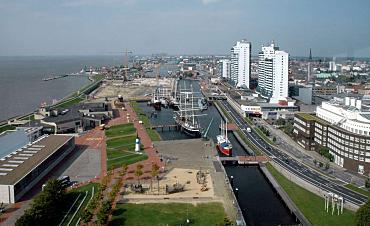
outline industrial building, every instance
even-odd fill
[[[19,143],[11,148],[9,144],[13,144],[13,140],[8,137],[3,137],[0,143],[0,202],[7,203],[14,203],[18,200],[33,187],[72,151],[75,146],[75,140],[73,136],[63,135],[44,135],[36,140],[27,144]]]
[[[294,135],[297,142],[303,147],[308,150],[314,150],[319,151],[321,147],[325,147],[329,148],[329,152],[334,156],[334,163],[340,166],[360,174],[369,175],[370,171],[370,112],[365,103],[369,98],[366,95],[362,100],[348,97],[342,98],[335,98],[330,101],[322,102],[321,106],[317,106],[316,114],[296,114],[294,121]]]

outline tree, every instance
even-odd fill
[[[86,223],[86,224],[90,222],[93,216],[93,215],[90,209],[86,209],[82,212],[81,216],[81,220],[85,223]]]
[[[368,200],[365,204],[358,209],[356,213],[356,217],[357,225],[360,226],[370,226],[370,200]]]
[[[159,190],[159,182],[158,178],[159,170],[159,166],[156,164],[152,164],[151,175],[152,176],[151,181],[151,191],[152,189],[152,180],[153,178],[157,178],[158,182],[158,192]]]
[[[365,188],[368,188],[369,190],[370,186],[370,179],[367,179],[365,182]]]
[[[62,213],[60,210],[61,207],[65,206],[66,194],[65,190],[62,184],[57,179],[53,179],[48,181],[44,189],[33,201],[30,208],[25,211],[24,215],[17,220],[16,225],[20,226],[27,225],[54,225],[58,223],[57,221],[59,220]]]
[[[326,162],[325,165],[325,170],[327,170],[331,167],[330,166],[329,162]]]
[[[135,171],[135,176],[136,176],[138,180],[138,184],[140,184],[140,178],[143,174],[142,167],[143,169],[143,165],[139,164],[138,164]]]
[[[121,168],[123,170],[120,172],[120,176],[125,176],[127,172],[128,168],[127,164],[123,164]]]
[[[334,156],[329,152],[329,148],[325,147],[320,147],[319,152],[319,154],[323,156],[329,160],[331,162],[333,162],[334,158]]]

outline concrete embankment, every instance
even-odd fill
[[[328,192],[318,187],[317,187],[305,180],[292,173],[280,165],[273,161],[270,161],[270,162],[277,171],[278,171],[291,181],[305,189],[321,197],[322,197]],[[344,202],[344,207],[352,211],[357,211],[357,210],[359,207],[348,202]]]
[[[260,168],[265,177],[266,177],[272,186],[284,202],[293,215],[296,217],[296,221],[298,221],[304,226],[309,226],[311,225],[307,218],[303,215],[295,204],[290,198],[288,194],[284,191],[275,179],[268,170],[264,164],[259,164]]]

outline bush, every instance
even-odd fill
[[[369,189],[370,187],[370,179],[367,179],[365,182],[365,188]]]
[[[370,224],[370,200],[368,200],[364,205],[360,207],[356,213],[356,217],[357,225],[360,226],[369,226]]]

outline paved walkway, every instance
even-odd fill
[[[107,170],[106,163],[106,149],[104,132],[98,128],[95,128],[78,137],[76,137],[75,141],[76,145],[84,146],[88,149],[95,149],[100,150],[101,158],[101,170],[100,177],[96,179],[102,178],[106,173],[106,168]]]

